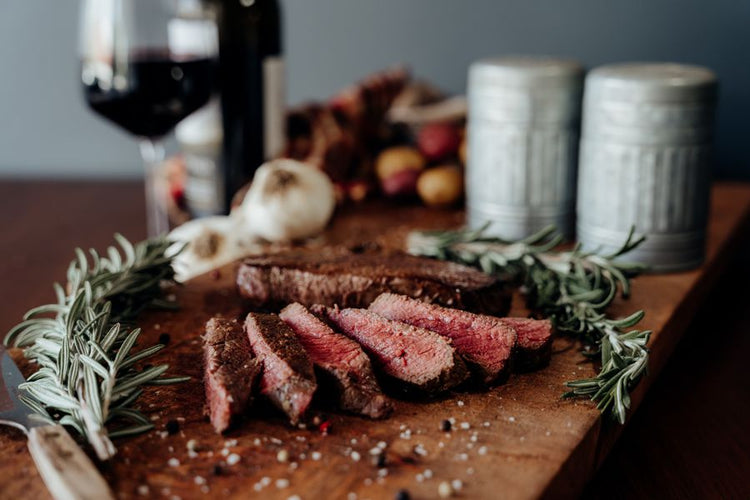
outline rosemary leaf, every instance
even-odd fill
[[[102,256],[94,250],[87,252],[76,248],[75,258],[67,268],[67,284],[54,284],[57,303],[39,306],[27,312],[22,321],[6,334],[5,344],[23,348],[25,356],[41,367],[20,386],[25,392],[21,400],[45,422],[55,421],[72,428],[87,439],[100,459],[105,461],[116,453],[111,438],[145,432],[153,427],[134,406],[145,385],[165,384],[186,381],[186,377],[162,377],[169,366],[161,365],[141,370],[136,364],[158,353],[164,346],[157,344],[131,352],[137,344],[141,330],[132,326],[139,313],[148,307],[177,306],[164,300],[164,286],[175,281],[170,259],[165,252],[172,243],[164,239],[147,240],[134,245],[117,233],[115,239],[119,247],[111,246]]]
[[[526,297],[527,305],[536,314],[550,318],[558,332],[579,338],[585,345],[583,354],[590,358],[598,356],[601,364],[600,372],[595,378],[571,381],[566,384],[570,390],[563,397],[583,396],[591,398],[601,411],[624,423],[630,404],[630,392],[646,372],[649,352],[646,346],[651,332],[638,330],[624,331],[642,321],[645,312],[639,310],[624,318],[610,318],[605,312],[617,296],[628,297],[630,293],[630,279],[646,268],[638,263],[623,262],[618,259],[645,241],[643,237],[636,237],[633,228],[619,249],[607,255],[583,251],[578,245],[571,250],[554,250],[563,240],[554,227],[548,227],[529,237],[518,241],[509,241],[485,235],[486,226],[476,230],[414,232],[409,236],[408,249],[412,254],[456,262],[475,267],[521,288]]]

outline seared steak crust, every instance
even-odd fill
[[[316,384],[312,363],[293,330],[276,315],[269,314],[249,313],[245,321],[245,329],[252,349],[264,369],[261,381],[261,392],[265,395],[288,416],[292,425],[297,425],[312,399]]]
[[[391,292],[405,295],[429,302],[488,314],[501,315],[506,313],[510,304],[510,295],[500,281],[475,269],[462,265],[413,256],[402,252],[377,250],[357,253],[343,248],[329,248],[319,251],[299,250],[245,259],[239,267],[237,277],[238,292],[254,307],[281,307],[292,302],[299,302],[307,307],[317,304],[344,307],[367,307],[380,293]]]
[[[206,324],[203,338],[204,360],[204,382],[208,411],[211,422],[217,433],[221,433],[229,427],[232,417],[242,413],[250,402],[253,384],[260,371],[260,365],[253,355],[246,335],[238,321],[217,317],[209,320]]]

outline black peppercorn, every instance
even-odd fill
[[[169,334],[167,333],[162,333],[159,337],[159,343],[165,345],[165,346],[169,344],[171,338]]]
[[[221,475],[223,471],[221,466],[217,464],[215,464],[213,470],[213,474],[217,476]]]
[[[179,431],[180,427],[178,421],[173,419],[174,420],[169,420],[166,424],[165,428],[169,435],[173,435],[177,433]]]
[[[408,491],[404,489],[402,489],[397,492],[395,496],[395,500],[410,500],[410,495]]]
[[[440,427],[442,431],[447,432],[451,431],[452,425],[450,421],[450,420],[445,419],[441,421],[441,425]]]
[[[384,468],[386,465],[386,459],[385,454],[381,452],[374,456],[373,455],[372,463],[378,468]]]

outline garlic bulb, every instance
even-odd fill
[[[181,248],[185,248],[174,258],[173,265],[177,281],[181,282],[221,266],[252,253],[257,245],[253,245],[252,239],[247,237],[247,229],[242,227],[242,220],[236,217],[224,216],[218,216],[192,220],[178,227],[169,233],[168,238],[175,242],[168,251],[171,256]]]
[[[262,165],[256,172],[250,188],[238,212],[253,234],[268,241],[277,242],[303,239],[317,234],[324,229],[332,215],[335,207],[335,195],[333,185],[326,174],[311,166],[291,159],[277,159]]]

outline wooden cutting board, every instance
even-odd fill
[[[120,452],[101,469],[119,498],[289,498],[295,495],[303,499],[354,498],[391,499],[400,488],[408,490],[412,498],[436,498],[440,482],[458,480],[463,483],[458,498],[508,498],[565,497],[578,494],[598,468],[623,428],[603,419],[591,403],[585,400],[560,400],[565,381],[595,375],[595,367],[583,359],[576,343],[562,337],[555,341],[551,366],[534,373],[512,376],[504,385],[478,393],[458,393],[434,401],[398,401],[392,418],[378,422],[329,412],[330,431],[324,436],[317,428],[290,429],[272,409],[261,406],[252,411],[245,422],[223,437],[215,435],[203,414],[200,336],[204,322],[214,314],[238,315],[242,312],[233,286],[233,268],[229,265],[220,272],[200,277],[175,291],[183,308],[178,312],[151,313],[142,319],[144,341],[153,343],[166,333],[170,344],[154,362],[170,362],[170,373],[190,375],[194,379],[179,386],[152,388],[144,395],[141,405],[157,427],[151,433],[115,442]],[[691,272],[644,276],[635,280],[632,300],[616,302],[612,312],[623,315],[643,307],[647,314],[641,327],[652,329],[650,374],[635,391],[632,404],[636,408],[720,274],[747,228],[750,217],[750,186],[724,184],[714,190],[708,244],[708,259],[702,268]],[[339,216],[330,230],[316,244],[374,241],[386,246],[400,246],[411,228],[453,228],[463,221],[461,212],[438,212],[423,208],[369,204]],[[49,497],[26,451],[25,440],[17,431],[2,429],[0,433],[0,468],[7,479],[0,484],[0,498]],[[386,468],[378,469],[371,461],[370,451],[381,443],[386,445]],[[441,420],[455,418],[452,432],[440,431]],[[286,463],[276,460],[281,449],[290,455]]]

